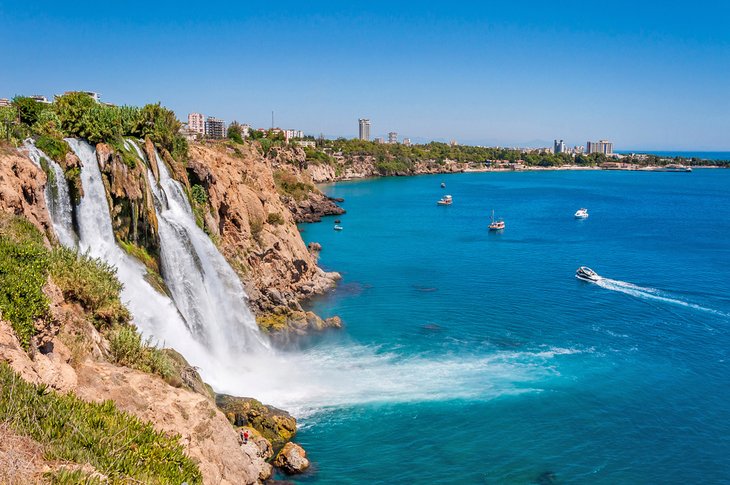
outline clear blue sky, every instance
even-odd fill
[[[576,1],[444,2],[434,5],[423,2],[340,1],[214,2],[25,2],[0,0],[0,97],[37,93],[48,95],[74,89],[99,91],[108,102],[136,105],[160,101],[182,117],[192,111],[267,127],[274,109],[278,126],[331,136],[357,136],[357,117],[370,117],[374,137],[392,130],[419,140],[454,138],[464,143],[537,145],[562,137],[570,146],[605,137],[614,141],[616,148],[730,150],[730,2]]]

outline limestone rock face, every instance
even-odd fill
[[[187,168],[190,184],[199,184],[205,188],[208,198],[207,209],[202,218],[207,231],[217,240],[219,248],[244,282],[254,312],[260,314],[281,305],[299,309],[299,300],[331,288],[339,276],[335,273],[326,273],[317,267],[315,258],[308,250],[297,229],[294,218],[277,191],[273,173],[273,164],[280,163],[264,157],[254,144],[230,146],[223,144],[205,144],[193,143],[190,147]]]
[[[45,203],[44,192],[47,179],[46,175],[41,168],[37,167],[28,157],[13,149],[0,147],[0,210],[13,215],[23,216],[40,229],[44,235],[53,235],[52,226]]]
[[[277,467],[281,469],[288,474],[298,474],[304,472],[310,465],[309,461],[306,457],[306,452],[297,444],[289,442],[280,450],[273,463]]]
[[[270,441],[274,449],[278,449],[288,441],[293,438],[296,432],[296,419],[286,412],[271,406],[265,405],[253,398],[237,397],[218,393],[216,397],[216,404],[228,418],[230,422],[236,426],[245,426],[253,428],[265,438]]]

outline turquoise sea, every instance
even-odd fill
[[[364,483],[567,484],[717,484],[730,482],[730,170],[697,170],[691,173],[639,173],[606,171],[485,173],[389,178],[341,183],[324,187],[328,195],[345,198],[341,232],[333,231],[333,219],[301,226],[305,240],[322,243],[321,266],[344,275],[338,290],[311,303],[317,313],[341,316],[346,327],[301,345],[332,347],[356,344],[386,358],[394,376],[389,390],[350,404],[316,410],[300,420],[299,440],[313,461],[312,473],[293,479],[295,483],[332,484]],[[608,279],[598,285],[576,280],[574,271],[586,264]],[[507,222],[501,234],[486,231],[492,209]],[[453,195],[453,206],[436,206],[435,201],[446,193]],[[588,207],[590,218],[576,221],[572,214],[580,207]]]
[[[615,153],[630,154],[634,153],[639,154],[652,154],[663,157],[670,157],[697,158],[707,160],[730,160],[730,152],[724,151],[669,151],[635,150],[620,150]]]

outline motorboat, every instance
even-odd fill
[[[593,282],[599,281],[601,278],[596,272],[589,268],[584,266],[580,266],[576,272],[576,278],[586,281]]]
[[[489,225],[489,229],[490,231],[494,231],[503,230],[505,227],[505,222],[501,219],[495,219],[494,215],[494,211],[493,209],[491,218],[491,222]]]
[[[445,182],[443,182],[440,184],[441,188],[445,188],[446,186]]]
[[[586,208],[580,208],[579,210],[575,212],[574,217],[580,219],[584,219],[590,217]]]
[[[444,195],[438,202],[437,200],[437,205],[451,205],[453,201],[451,195]]]
[[[333,229],[336,231],[342,231],[343,229],[343,227],[341,226],[336,224]]]

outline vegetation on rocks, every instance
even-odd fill
[[[170,378],[175,372],[171,361],[167,354],[152,344],[151,339],[143,341],[141,336],[134,327],[118,325],[105,335],[109,341],[112,361],[117,364],[135,368],[141,371],[159,375],[165,379]]]
[[[295,175],[285,170],[275,170],[273,174],[275,183],[278,191],[280,194],[293,197],[295,200],[300,201],[306,198],[309,193],[316,190],[313,185],[300,181]]]
[[[14,432],[32,438],[43,446],[45,459],[52,461],[62,461],[83,465],[88,464],[99,474],[105,478],[104,482],[113,484],[136,483],[165,484],[186,482],[190,484],[202,483],[202,477],[195,463],[185,454],[178,437],[155,431],[152,425],[117,409],[113,402],[89,403],[81,400],[71,394],[62,395],[50,390],[44,385],[33,385],[23,380],[5,363],[0,363],[0,422],[6,422]],[[74,483],[73,478],[80,478],[82,483],[87,483],[83,472],[67,472],[56,476],[57,482]]]
[[[216,403],[234,426],[249,426],[255,429],[271,442],[275,450],[279,449],[296,435],[296,420],[286,412],[271,406],[265,405],[253,398],[237,397],[218,393],[216,397]]]

